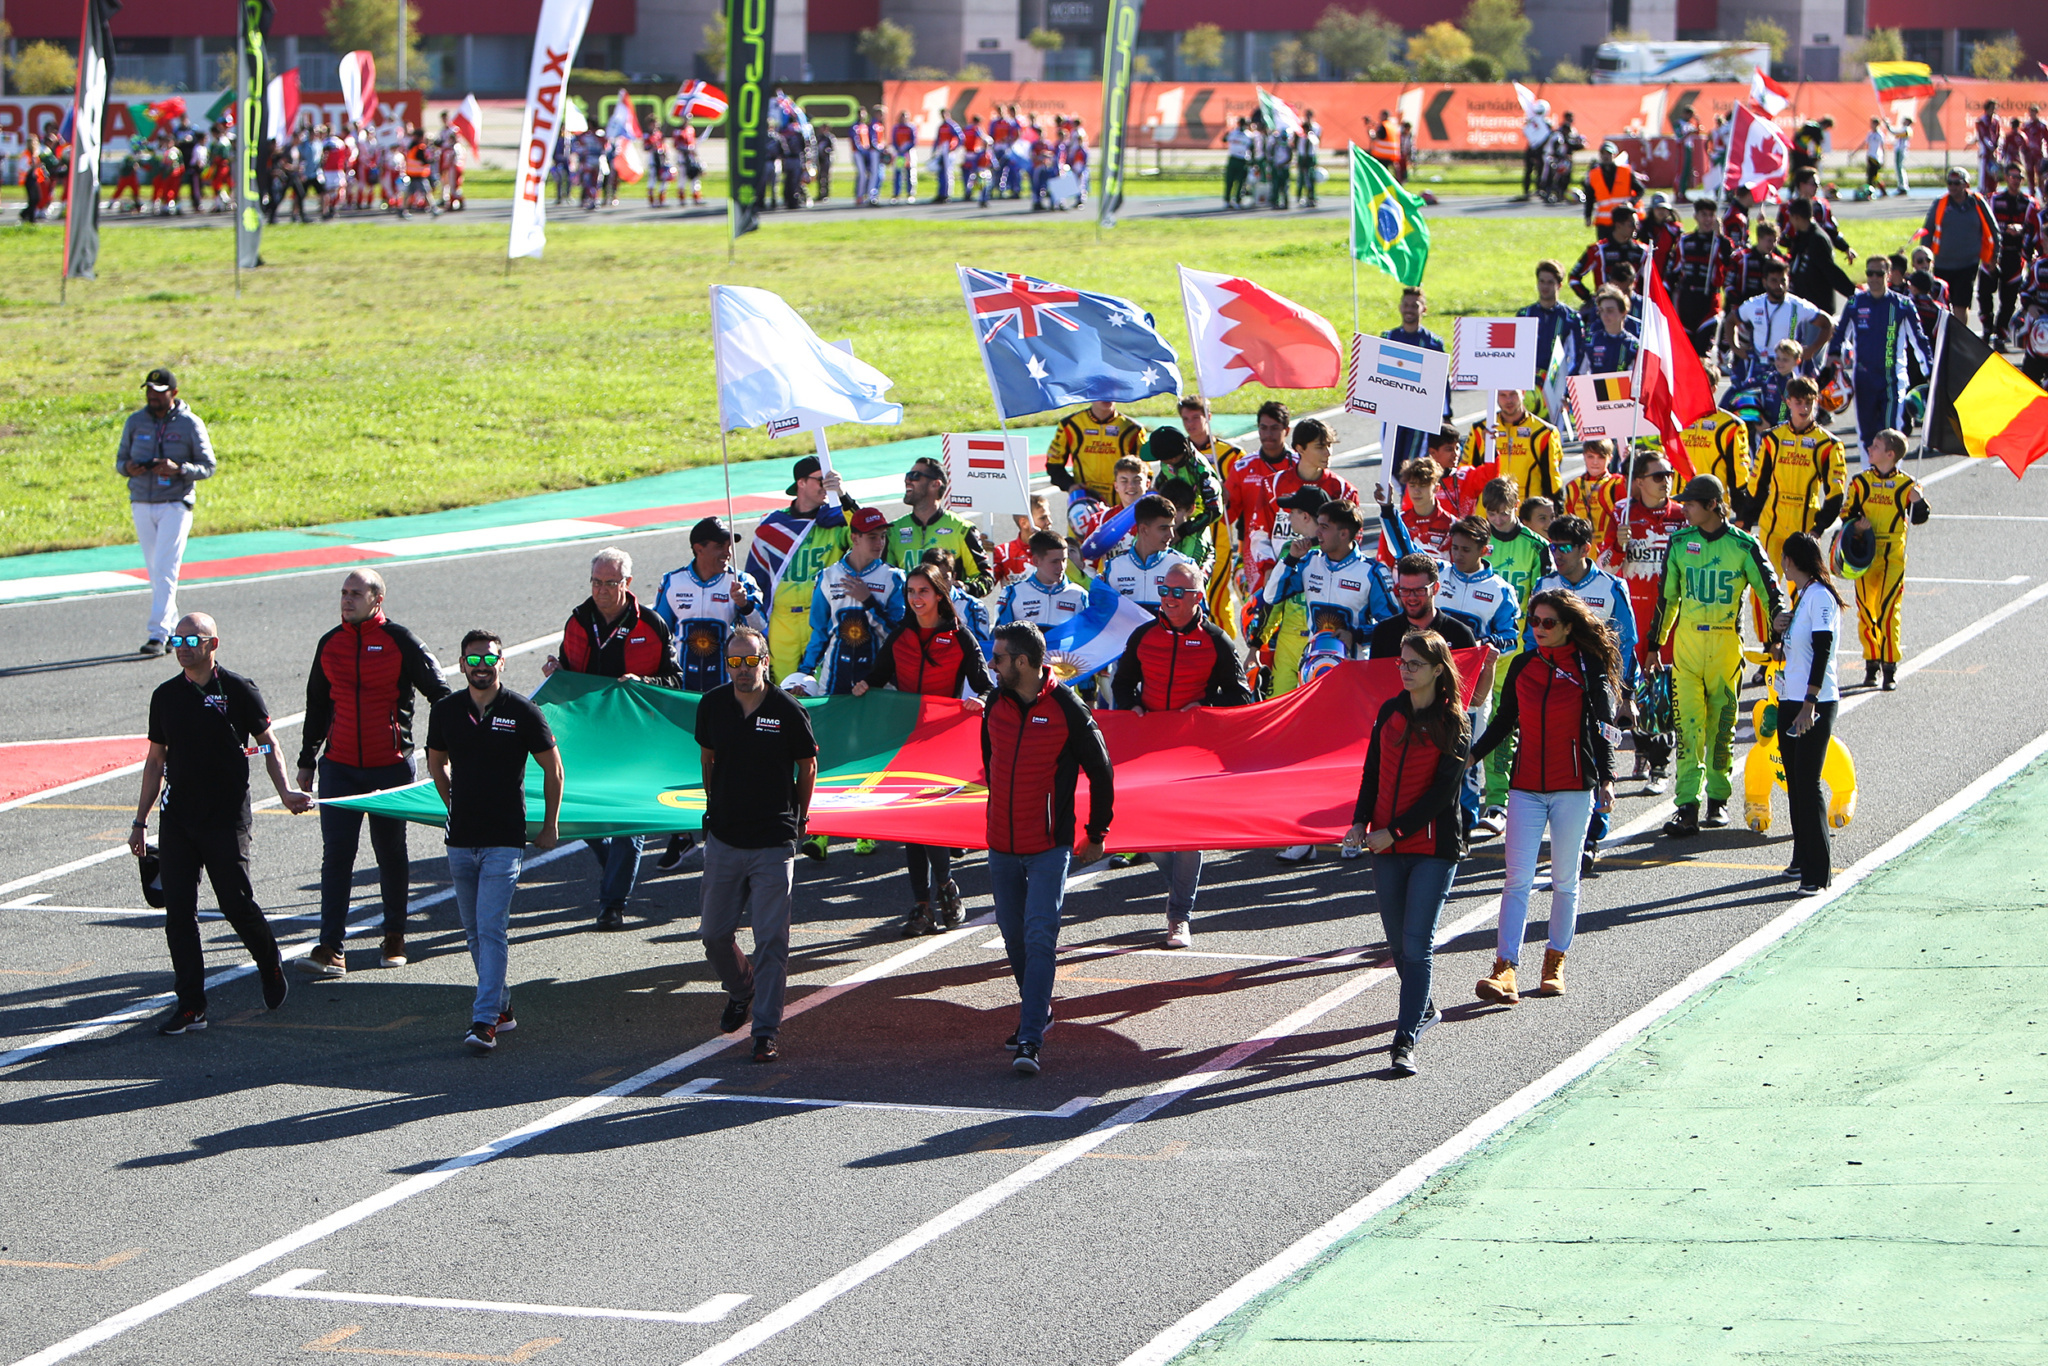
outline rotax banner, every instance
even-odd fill
[[[1151,714],[1094,712],[1112,755],[1116,786],[1110,847],[1161,850],[1261,848],[1338,840],[1350,826],[1374,716],[1401,687],[1394,660],[1345,663],[1281,699],[1251,707]],[[981,720],[957,700],[882,690],[864,696],[804,700],[820,746],[819,771],[809,827],[813,833],[985,849],[986,797],[980,748]],[[697,695],[558,670],[534,696],[556,737],[567,778],[559,827],[563,839],[700,830],[705,801],[694,729]],[[431,781],[329,804],[441,826],[446,812]],[[530,834],[543,812],[539,768],[529,764],[526,785]],[[1482,660],[1475,650],[1458,657],[1468,694]]]

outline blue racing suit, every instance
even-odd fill
[[[1612,373],[1632,370],[1640,344],[1638,337],[1625,328],[1622,332],[1610,334],[1602,327],[1589,328],[1579,345],[1579,362],[1575,372],[1583,375]]]
[[[1828,352],[1829,360],[1838,360],[1846,347],[1853,358],[1854,401],[1859,444],[1866,450],[1879,430],[1900,427],[1903,402],[1909,389],[1908,354],[1917,356],[1923,366],[1931,367],[1931,350],[1912,300],[1893,291],[1879,297],[1863,290],[1852,297],[1837,320]]]

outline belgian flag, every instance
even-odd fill
[[[2048,453],[2048,394],[1962,323],[1953,318],[1943,320],[1943,338],[1930,393],[1926,447],[1939,453],[2001,459],[2018,478],[2032,462]]]

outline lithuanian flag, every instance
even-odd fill
[[[1866,68],[1880,103],[1928,95],[1933,91],[1931,68],[1924,62],[1868,62]]]
[[[1926,443],[1940,453],[2000,459],[2019,477],[2032,462],[2048,453],[2048,394],[1958,320],[1946,319],[1936,374],[1931,387]]]

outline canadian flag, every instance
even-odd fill
[[[1791,93],[1785,86],[1771,78],[1762,67],[1753,70],[1750,86],[1751,99],[1769,115],[1775,116],[1791,106]]]
[[[1223,396],[1254,380],[1271,389],[1320,389],[1336,387],[1342,374],[1342,352],[1334,327],[1320,315],[1243,278],[1179,268],[1180,284],[1203,397]]]
[[[481,124],[480,104],[472,93],[466,94],[451,120],[451,125],[469,146],[472,156],[478,155]]]
[[[1748,104],[1736,108],[1730,136],[1730,147],[1723,187],[1725,191],[1741,187],[1765,191],[1756,195],[1759,200],[1769,200],[1785,181],[1789,160],[1789,144],[1784,134],[1771,119],[1759,116]]]
[[[1694,472],[1680,437],[1680,430],[1715,410],[1711,383],[1657,270],[1653,255],[1646,263],[1645,305],[1642,311],[1642,332],[1632,381],[1645,419],[1662,435],[1667,458],[1682,479],[1690,479]]]
[[[339,80],[344,102],[353,121],[367,125],[376,124],[377,100],[374,57],[370,51],[360,50],[344,54],[339,63]]]

